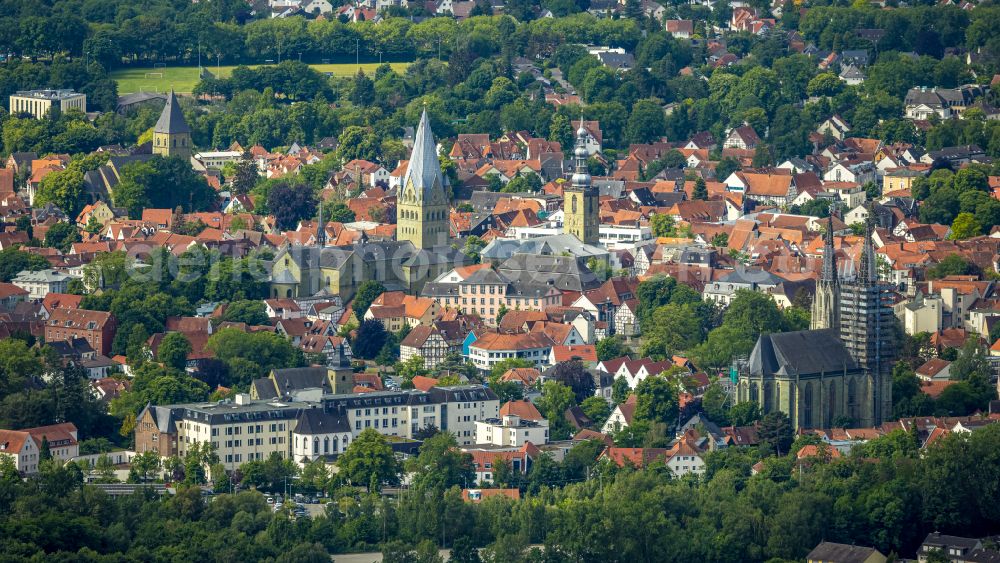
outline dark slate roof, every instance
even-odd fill
[[[873,548],[829,542],[822,542],[807,555],[806,559],[810,561],[826,561],[838,563],[864,563],[872,554],[876,552]]]
[[[95,352],[86,339],[80,338],[74,338],[69,341],[53,341],[46,344],[55,351],[59,355],[63,357],[74,356],[78,357],[84,354],[90,354]]]
[[[786,280],[764,270],[755,270],[739,269],[719,279],[718,283],[723,284],[738,284],[764,286],[776,286]]]
[[[498,269],[499,273],[516,283],[531,284],[547,284],[551,281],[559,290],[582,291],[600,286],[602,282],[593,272],[586,267],[584,259],[571,257],[519,253],[504,261]]]
[[[478,270],[459,283],[468,285],[479,284],[506,284],[510,281],[501,276],[496,272],[488,268]]]
[[[347,417],[342,413],[329,413],[322,409],[305,409],[300,413],[293,431],[298,434],[310,435],[336,433],[350,433],[351,429]]]
[[[750,374],[756,376],[769,375],[800,376],[858,370],[857,364],[840,339],[836,329],[823,329],[781,333],[761,334],[750,357]]]
[[[285,393],[289,391],[300,390],[308,388],[322,388],[325,383],[328,387],[327,371],[327,367],[321,366],[319,367],[287,368],[274,370],[272,374],[274,383],[280,393]]]
[[[272,399],[278,397],[273,381],[266,377],[256,379],[251,383],[256,396],[260,399]]]
[[[171,90],[167,97],[167,102],[157,122],[154,127],[154,132],[159,133],[177,134],[182,133],[191,133],[190,128],[186,122],[174,92]]]

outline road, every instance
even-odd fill
[[[568,94],[576,94],[575,89],[572,85],[565,80],[560,69],[558,68],[552,68],[550,73],[553,80],[559,83]]]
[[[381,552],[370,552],[368,553],[340,554],[332,555],[334,563],[381,563],[383,559]],[[441,549],[438,553],[444,561],[448,561],[450,557],[450,550]]]

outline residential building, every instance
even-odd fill
[[[106,356],[110,354],[113,340],[117,326],[115,317],[109,312],[97,311],[82,309],[68,309],[56,308],[51,312],[49,317],[45,322],[44,337],[46,342],[67,341],[77,338],[85,339],[96,352]]]
[[[806,563],[885,563],[888,559],[874,548],[854,545],[843,544],[823,541],[806,556]]]
[[[904,331],[909,335],[915,335],[922,332],[934,334],[943,328],[943,315],[944,305],[942,300],[939,296],[931,295],[925,295],[919,291],[914,298],[907,302],[901,303],[898,308],[902,318]]]
[[[754,150],[761,141],[761,139],[753,128],[747,125],[730,129],[723,143],[723,148],[733,148],[747,150]]]
[[[499,418],[490,418],[476,422],[476,445],[488,444],[498,446],[520,447],[529,442],[536,445],[542,445],[548,443],[549,433],[549,423],[546,419],[534,420],[527,420],[513,414],[509,414]]]
[[[495,325],[502,306],[507,311],[518,310],[542,311],[547,307],[561,304],[561,296],[563,292],[552,283],[543,283],[532,281],[513,283],[508,277],[489,268],[484,268],[476,271],[457,283],[458,291],[457,308],[462,312],[476,315],[489,324]]]
[[[544,333],[536,332],[512,334],[505,334],[494,332],[486,332],[469,345],[468,359],[480,370],[486,372],[491,370],[494,365],[508,358],[520,358],[532,362],[536,367],[541,368],[547,365],[553,343],[551,339]]]
[[[887,171],[882,177],[882,193],[885,194],[902,190],[910,190],[915,180],[924,176],[923,172],[907,168],[898,168]]]
[[[467,333],[460,321],[452,321],[444,322],[440,321],[429,325],[419,325],[413,328],[400,343],[400,361],[405,361],[415,356],[420,356],[424,361],[424,367],[428,369],[434,369],[451,353],[461,353],[463,341]]]
[[[316,366],[293,368],[287,368],[272,370],[267,377],[252,380],[249,397],[253,400],[262,400],[281,399],[289,397],[296,393],[312,389],[319,389],[324,393],[343,394],[350,393],[354,386],[354,375],[349,362],[342,354],[334,367],[322,366]]]
[[[23,429],[22,431],[29,433],[41,453],[47,448],[52,458],[64,461],[68,461],[79,456],[78,430],[72,422],[67,422],[47,426]]]
[[[27,475],[37,473],[40,460],[40,451],[31,434],[25,431],[0,430],[0,455],[6,456],[13,459],[15,468],[22,474]]]
[[[33,300],[42,300],[50,293],[66,293],[71,276],[52,269],[32,271],[22,271],[18,273],[16,277],[11,280],[12,284],[28,292],[28,299]]]
[[[705,471],[705,462],[699,449],[685,438],[681,438],[670,448],[666,451],[665,463],[675,476],[680,477],[691,474],[696,475],[702,475]]]
[[[412,327],[429,324],[439,315],[440,305],[433,299],[408,295],[401,291],[386,291],[381,294],[373,301],[363,317],[366,321],[373,319],[381,321],[385,329],[391,332],[398,332],[405,326]]]
[[[714,282],[706,284],[703,291],[703,298],[707,301],[712,301],[725,307],[729,305],[736,296],[737,291],[748,290],[770,294],[785,280],[767,271],[758,269],[754,270],[738,269]]]
[[[242,158],[243,151],[231,150],[225,151],[205,151],[197,153],[192,157],[197,160],[205,169],[222,170],[226,164],[238,162]]]
[[[996,550],[985,550],[981,539],[947,535],[931,531],[922,543],[917,553],[917,562],[926,563],[935,551],[949,561],[964,562],[996,561],[998,557]]]
[[[636,394],[631,394],[626,400],[616,406],[600,431],[604,434],[612,434],[621,430],[629,426],[633,420],[637,399]]]
[[[37,119],[44,119],[53,107],[58,108],[62,113],[74,108],[86,114],[86,95],[72,90],[61,89],[57,90],[46,89],[39,90],[19,91],[10,96],[9,114],[13,115],[25,113],[30,114]]]
[[[16,285],[8,283],[0,283],[0,311],[12,311],[16,308],[18,303],[24,302],[29,296],[29,291]]]

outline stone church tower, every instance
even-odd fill
[[[825,243],[821,276],[817,283],[812,308],[811,329],[839,329],[840,323],[840,290],[833,236],[833,222],[831,213],[828,219],[827,231],[825,235]]]
[[[399,191],[397,206],[397,229],[396,238],[400,241],[408,240],[418,249],[428,249],[447,245],[450,233],[450,216],[448,198],[445,191],[447,183],[441,169],[436,146],[427,113],[425,108],[417,129],[413,148],[406,173]]]
[[[895,360],[894,333],[894,319],[890,287],[879,281],[878,261],[873,239],[874,227],[873,219],[874,210],[869,207],[864,244],[853,283],[843,283],[841,292],[840,333],[841,339],[852,356],[865,373],[864,387],[858,391],[861,396],[854,402],[859,406],[848,414],[863,426],[874,426],[892,417],[892,367]]]
[[[153,143],[152,152],[164,157],[177,156],[186,160],[190,158],[192,154],[191,130],[186,122],[173,90],[168,93],[166,104],[153,130]]]
[[[588,134],[581,121],[577,134],[574,156],[575,162],[571,185],[564,189],[564,232],[573,235],[586,244],[596,245],[599,240],[599,194],[597,189],[592,186],[591,177],[588,172],[587,163],[588,153],[586,147],[586,141]]]

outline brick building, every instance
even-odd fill
[[[86,339],[93,349],[103,355],[109,355],[116,329],[116,319],[108,312],[97,311],[82,309],[71,309],[55,308],[46,322],[44,335],[46,342],[65,341],[80,338]]]

